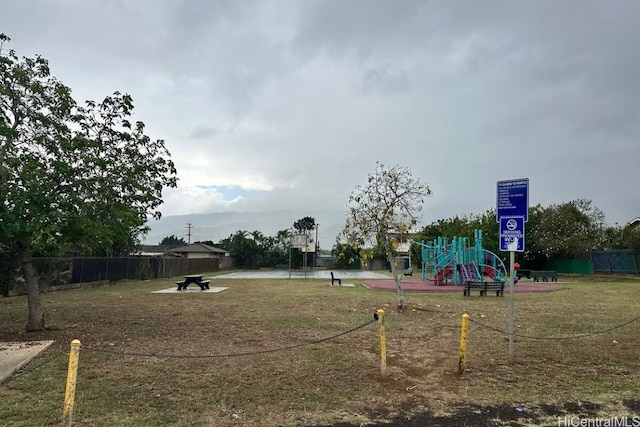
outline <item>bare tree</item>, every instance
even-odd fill
[[[394,260],[394,246],[398,243],[393,240],[393,235],[399,232],[406,232],[416,225],[426,196],[431,194],[430,188],[413,177],[411,171],[407,168],[399,165],[387,167],[377,161],[375,172],[368,175],[366,186],[357,186],[349,198],[348,214],[343,233],[349,243],[362,246],[366,244],[374,244],[382,246],[392,270],[399,298],[398,307],[405,308],[406,304],[401,284],[402,274],[398,272]]]

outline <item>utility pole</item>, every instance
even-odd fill
[[[194,226],[190,223],[187,223],[187,227],[186,227],[188,230],[187,237],[188,235],[188,244],[190,244],[191,238],[191,230],[193,227]]]
[[[317,223],[315,224],[316,228],[316,240],[315,238],[316,248],[315,254],[317,257],[317,253],[319,249],[318,232],[319,224]]]

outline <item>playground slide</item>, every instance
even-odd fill
[[[484,274],[489,276],[492,280],[495,280],[495,270],[492,268],[488,266],[487,265],[484,269]]]
[[[486,266],[485,265],[484,271],[485,275],[488,275],[491,279],[495,281],[496,280],[495,275],[495,271],[492,267]],[[514,284],[518,282],[517,275],[514,278]],[[505,279],[501,279],[502,281],[506,281]]]
[[[451,277],[453,273],[453,268],[450,266],[446,266],[446,267],[438,269],[438,271],[435,277],[434,277],[436,284],[440,284],[444,283],[445,276],[446,277]]]

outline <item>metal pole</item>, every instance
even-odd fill
[[[308,236],[305,232],[305,243],[304,252],[303,265],[304,277],[306,280],[307,276],[307,260],[308,240]]]
[[[288,271],[289,279],[291,279],[292,258],[292,235],[290,232],[289,249],[289,267]]]
[[[510,298],[509,305],[509,354],[510,358],[513,354],[514,348],[514,326],[515,322],[514,315],[514,278],[513,276],[515,260],[515,252],[510,250],[509,275]]]

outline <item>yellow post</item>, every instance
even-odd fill
[[[79,340],[75,339],[71,342],[71,346],[69,358],[68,371],[64,404],[63,411],[63,427],[68,427],[72,425],[73,405],[74,407],[75,391],[80,349],[81,344]]]
[[[380,346],[381,362],[381,373],[382,377],[386,377],[386,342],[385,327],[385,323],[384,319],[385,313],[384,309],[378,309],[377,311],[379,327]]]
[[[465,369],[466,361],[467,341],[468,337],[469,315],[465,313],[462,317],[462,322],[460,342],[459,359],[459,366],[458,371],[459,375],[462,375]]]

